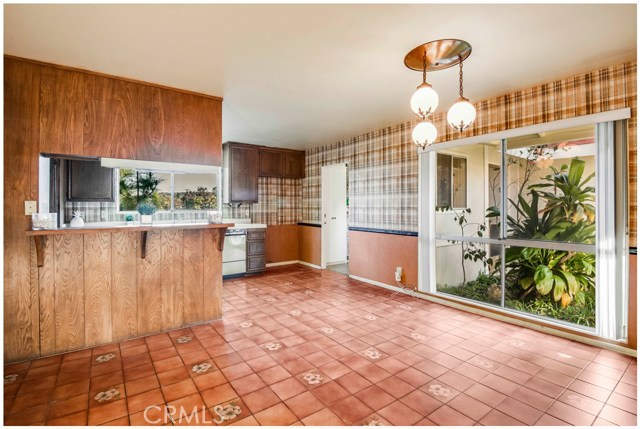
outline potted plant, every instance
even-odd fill
[[[134,220],[134,217],[131,215],[127,215],[125,219],[127,225],[132,225]]]
[[[156,211],[156,206],[150,203],[141,203],[137,206],[137,210],[140,215],[140,220],[141,224],[152,224],[153,219],[153,215]]]

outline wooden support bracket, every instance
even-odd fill
[[[36,249],[37,266],[39,267],[43,267],[44,263],[44,236],[33,236],[34,241]]]
[[[147,237],[148,231],[142,231],[141,234],[142,234],[141,239],[142,237],[141,244],[141,257],[143,260],[146,256],[147,241]]]
[[[224,246],[225,236],[227,229],[228,228],[221,228],[217,230],[219,231],[218,241],[218,249],[221,253],[224,249]]]

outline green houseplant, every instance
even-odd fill
[[[572,160],[569,166],[564,165],[559,170],[552,167],[553,174],[544,177],[542,183],[530,185],[528,189],[532,200],[528,203],[520,194],[517,201],[509,200],[519,215],[517,219],[511,216],[507,216],[510,238],[545,240],[591,244],[595,238],[595,210],[593,205],[595,189],[587,185],[593,174],[583,179],[585,162],[577,158]],[[506,249],[504,262],[509,283],[520,287],[522,292],[520,300],[550,297],[563,308],[573,303],[579,306],[584,305],[589,295],[595,293],[595,255],[588,253],[513,246]],[[496,207],[488,209],[487,217],[499,217],[499,211]],[[545,207],[540,207],[543,200]]]
[[[143,203],[138,204],[137,209],[138,213],[140,214],[140,218],[141,224],[152,224],[153,219],[153,215],[156,211],[156,206],[150,203],[143,202]]]

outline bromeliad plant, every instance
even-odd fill
[[[531,202],[529,204],[520,194],[517,201],[508,199],[517,212],[519,220],[511,216],[507,216],[510,238],[572,242],[588,244],[594,243],[595,235],[595,210],[593,205],[595,189],[587,184],[594,174],[582,179],[586,162],[574,158],[569,166],[563,165],[560,171],[552,167],[553,173],[543,178],[543,183],[530,185]],[[580,305],[584,305],[587,293],[595,286],[595,255],[588,253],[524,247],[508,247],[505,252],[505,266],[509,277],[523,289],[522,298],[536,294],[542,296],[551,295],[563,308],[574,302]],[[493,207],[488,210],[487,218],[499,216],[499,209]],[[541,199],[545,201],[544,207],[540,209]]]

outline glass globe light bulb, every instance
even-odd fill
[[[412,96],[410,102],[411,108],[416,114],[424,119],[435,111],[438,105],[439,99],[437,92],[433,88],[432,86],[425,82],[419,86]]]
[[[436,140],[437,136],[437,130],[435,126],[430,122],[426,121],[422,121],[416,125],[412,132],[412,141],[418,146],[423,149],[427,146],[431,144]]]
[[[459,97],[449,110],[447,116],[447,121],[452,127],[461,132],[468,128],[474,121],[476,117],[476,111],[473,105],[465,97]]]

